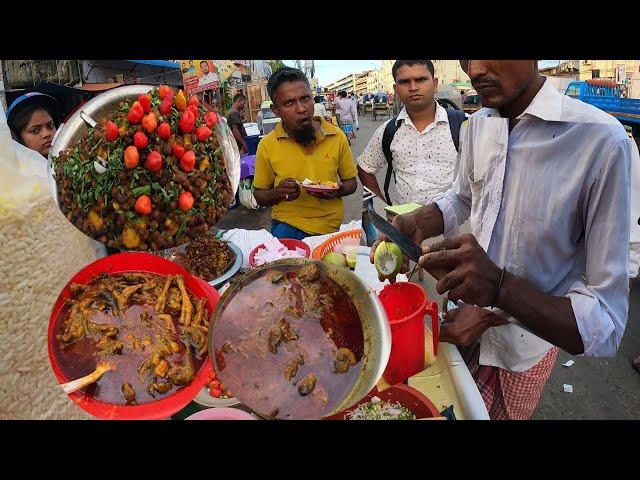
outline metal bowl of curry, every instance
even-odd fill
[[[251,273],[226,291],[218,303],[211,319],[209,333],[209,353],[218,376],[242,403],[261,416],[277,419],[318,419],[333,415],[353,405],[371,391],[383,374],[391,350],[391,333],[385,311],[375,293],[351,271],[316,260],[292,258],[276,261]]]

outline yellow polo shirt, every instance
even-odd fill
[[[271,189],[287,178],[293,178],[301,182],[307,178],[313,181],[336,181],[354,178],[357,174],[350,147],[346,137],[342,130],[330,124],[320,117],[315,117],[321,124],[315,144],[306,149],[289,137],[280,122],[273,131],[266,135],[258,144],[254,180],[254,187],[260,189]],[[299,229],[312,234],[323,234],[336,232],[342,222],[344,211],[342,198],[324,200],[308,195],[302,187],[300,195],[295,201],[282,201],[272,207],[272,218],[289,224]]]

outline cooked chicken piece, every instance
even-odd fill
[[[277,349],[282,340],[282,331],[279,324],[270,329],[269,336],[268,340],[269,350],[273,355],[277,354]]]
[[[117,301],[113,294],[109,290],[105,288],[99,292],[98,297],[102,299],[105,304],[105,308],[108,308],[112,313],[117,314],[119,313],[119,310]]]
[[[289,323],[283,318],[281,318],[278,324],[282,334],[282,340],[286,342],[298,339],[300,337],[293,332]]]
[[[168,296],[169,289],[172,283],[173,279],[173,275],[167,275],[162,291],[156,303],[155,308],[156,313],[163,313],[164,311]]]
[[[336,359],[339,361],[345,361],[351,366],[355,365],[357,363],[356,358],[354,354],[349,348],[343,348],[345,347],[338,349],[338,351],[336,355]]]
[[[343,373],[347,373],[349,369],[349,366],[348,362],[339,360],[334,362],[334,372],[337,373],[341,374]]]
[[[106,355],[121,354],[124,348],[124,344],[120,341],[114,340],[105,336],[100,339],[96,345],[96,347],[98,350],[97,355]]]
[[[169,364],[166,360],[162,359],[157,365],[154,371],[155,375],[159,376],[160,377],[165,377],[169,369]]]
[[[184,282],[184,277],[181,275],[176,275],[176,283],[177,283],[181,293],[182,305],[181,315],[179,321],[179,323],[186,326],[190,325],[191,321],[193,306],[190,299],[185,287]]]
[[[317,265],[313,264],[309,264],[301,268],[298,273],[297,278],[302,282],[313,282],[319,278],[319,269]]]
[[[169,291],[168,299],[167,303],[167,307],[170,311],[175,312],[179,311],[181,306],[181,294],[180,290],[176,287],[171,287]]]
[[[165,381],[161,382],[153,381],[146,390],[152,397],[155,392],[163,394],[168,392],[173,386],[171,382]]]
[[[167,376],[175,386],[182,386],[188,384],[192,381],[195,376],[195,372],[191,355],[187,348],[185,363],[184,365],[173,365],[170,369]]]
[[[288,381],[292,379],[296,376],[299,366],[300,365],[304,365],[304,359],[302,355],[299,355],[290,359],[285,370],[285,377]]]
[[[174,323],[173,318],[171,315],[167,314],[159,314],[158,313],[157,318],[166,329],[173,332],[176,332],[175,324]]]
[[[305,396],[312,392],[315,387],[317,380],[315,374],[309,374],[299,383],[298,388],[299,393],[303,396]]]
[[[108,324],[100,324],[88,321],[86,322],[87,332],[90,336],[97,336],[101,335],[110,338],[115,338],[120,330],[116,326]]]
[[[197,353],[198,358],[201,358],[207,351],[207,335],[199,328],[192,326],[188,327],[184,327],[183,332],[183,339],[186,345],[190,345],[194,347]]]
[[[142,288],[143,284],[139,284],[137,285],[129,286],[125,288],[120,292],[114,291],[113,294],[117,301],[119,310],[122,314],[128,305],[131,296],[140,289]]]
[[[270,282],[275,283],[279,282],[281,280],[285,277],[285,273],[283,271],[279,270],[270,270],[266,275],[266,277]]]
[[[81,294],[85,291],[90,288],[90,285],[71,283],[69,288],[73,297],[76,297]]]
[[[199,325],[203,322],[205,315],[205,304],[207,300],[206,298],[202,298],[197,300],[196,305],[196,313],[193,321],[193,325],[195,326]]]
[[[124,383],[121,388],[123,394],[127,402],[127,405],[135,405],[137,404],[135,391],[129,383]]]

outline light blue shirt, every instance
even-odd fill
[[[432,198],[444,215],[445,236],[458,235],[458,226],[470,217],[471,231],[493,261],[510,272],[529,281],[543,293],[570,298],[586,356],[614,356],[621,341],[628,316],[630,231],[631,163],[639,161],[637,147],[617,120],[592,106],[558,93],[549,82],[545,82],[512,131],[508,132],[508,119],[502,118],[497,110],[484,108],[473,115],[463,126],[461,138],[460,171],[451,189]],[[517,325],[517,320],[510,316],[510,324],[488,329],[481,337],[480,363],[518,372],[534,367],[551,347],[549,343]]]

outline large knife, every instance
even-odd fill
[[[407,236],[401,232],[377,213],[376,213],[371,204],[368,204],[368,214],[370,220],[378,230],[396,244],[408,257],[417,264],[422,252],[421,248]],[[438,280],[448,272],[445,270],[438,270],[434,271],[428,271],[432,276]]]

